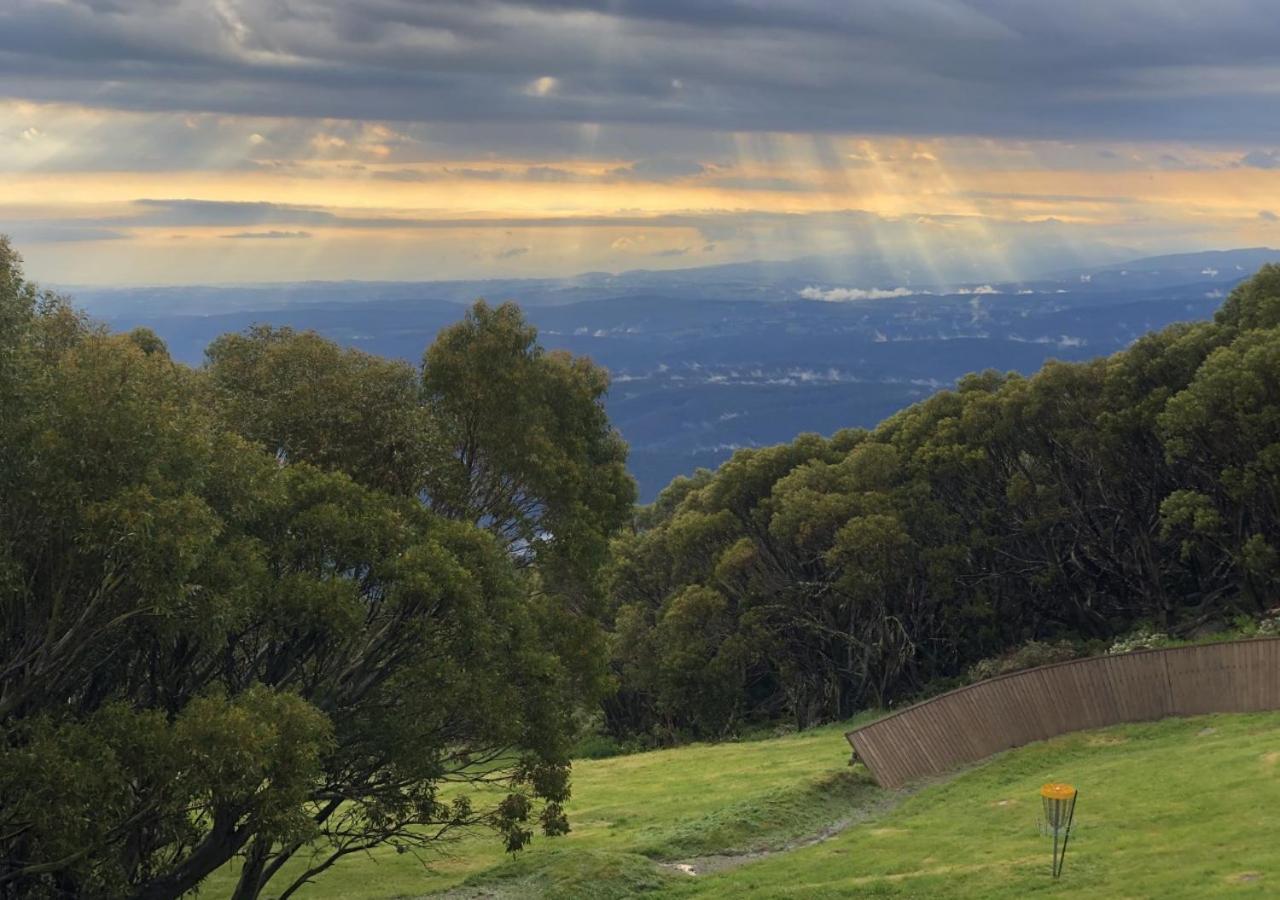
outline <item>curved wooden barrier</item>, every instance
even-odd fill
[[[1001,751],[1068,732],[1168,717],[1224,712],[1249,712],[1280,709],[1280,638],[1261,638],[1073,660],[1009,674],[954,690],[893,713],[845,735],[880,786],[893,788],[920,777],[939,774],[980,760]]]

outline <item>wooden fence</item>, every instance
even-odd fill
[[[898,711],[846,734],[855,752],[881,786],[894,788],[914,779],[937,774],[984,759],[994,753],[1064,733],[1138,721],[1221,712],[1248,712],[1280,709],[1280,638],[1261,638],[1073,660],[1005,675],[960,688]]]

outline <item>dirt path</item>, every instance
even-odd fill
[[[907,787],[884,793],[876,800],[850,810],[849,814],[829,824],[817,832],[776,845],[738,852],[713,854],[668,861],[652,861],[655,869],[680,876],[695,877],[711,875],[775,856],[823,843],[838,836],[850,828],[878,819],[895,808],[906,799],[920,790],[954,779],[963,769],[931,779],[918,781]],[[504,885],[459,887],[431,896],[432,900],[518,900],[541,895],[531,880]]]
[[[851,814],[832,823],[818,832],[777,846],[738,853],[708,855],[667,862],[655,863],[660,869],[693,877],[718,873],[773,856],[820,844],[837,836],[851,827],[879,817],[893,809],[909,796],[924,787],[935,784],[943,778],[921,783],[889,793],[877,801],[854,810]]]

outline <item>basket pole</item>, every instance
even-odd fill
[[[1057,860],[1057,868],[1054,874],[1055,879],[1060,876],[1065,861],[1065,857],[1070,836],[1076,802],[1078,798],[1078,790],[1072,796],[1068,813],[1068,820],[1064,834],[1061,855]],[[1055,856],[1057,856],[1056,851],[1056,830],[1055,833]]]

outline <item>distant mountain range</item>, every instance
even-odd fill
[[[164,337],[175,357],[197,365],[211,338],[259,322],[313,329],[347,346],[416,361],[439,329],[457,320],[474,297],[518,301],[540,332],[543,345],[590,356],[611,370],[614,381],[608,404],[611,418],[631,445],[631,466],[648,501],[675,475],[720,463],[737,448],[783,442],[804,431],[827,433],[848,426],[868,426],[975,369],[1034,371],[1048,358],[1081,359],[1114,352],[1142,334],[1173,322],[1209,318],[1231,287],[1267,261],[1280,261],[1280,251],[1255,248],[1152,257],[1105,266],[1064,271],[1023,282],[917,283],[843,274],[852,267],[827,259],[739,264],[664,272],[594,273],[563,279],[404,283],[330,282],[262,285],[68,289],[82,306],[120,330],[145,324]]]

